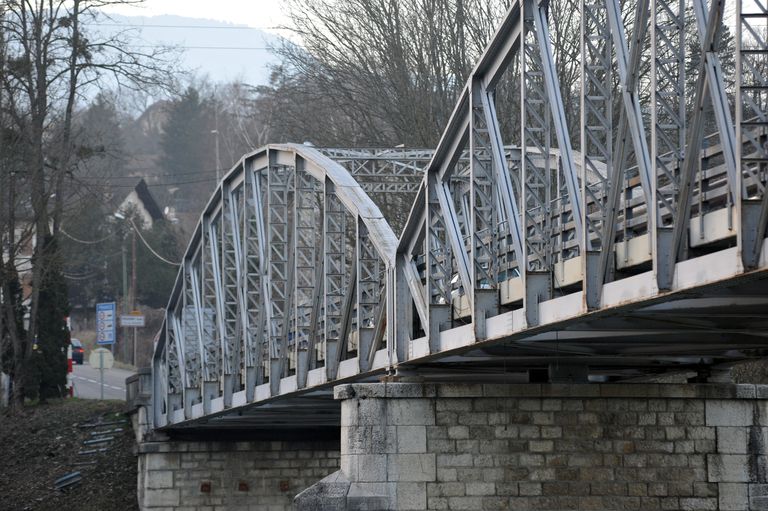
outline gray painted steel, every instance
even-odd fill
[[[313,421],[331,409],[329,388],[342,381],[371,381],[384,373],[442,379],[527,381],[533,369],[563,366],[594,379],[625,378],[677,368],[703,368],[764,353],[768,338],[768,259],[765,236],[768,220],[768,46],[765,38],[768,10],[756,0],[739,0],[734,11],[736,68],[724,66],[724,2],[676,0],[637,0],[629,28],[619,0],[583,0],[579,35],[581,51],[578,119],[568,121],[551,47],[547,2],[516,0],[466,84],[436,149],[319,149],[298,145],[271,145],[245,156],[227,175],[204,210],[178,276],[154,358],[154,419],[156,427],[192,427]],[[408,193],[416,197],[399,240],[369,193]],[[520,91],[511,105],[497,101],[497,86],[508,81]],[[695,26],[699,55],[688,55],[686,25]],[[694,88],[685,85],[691,58],[699,61]],[[515,128],[502,130],[500,118],[511,119]]]

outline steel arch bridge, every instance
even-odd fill
[[[153,359],[153,422],[159,428],[335,424],[338,412],[328,394],[335,383],[390,375],[479,381],[548,378],[552,381],[625,378],[677,368],[705,368],[763,354],[768,340],[768,242],[768,5],[765,1],[635,0],[622,11],[620,0],[580,0],[580,84],[571,93],[580,105],[578,119],[568,119],[551,43],[548,3],[535,0],[515,0],[467,83],[435,151],[316,149],[299,145],[270,145],[244,157],[224,179],[203,212],[179,273]],[[372,196],[377,192],[416,194],[399,239]],[[733,53],[736,62],[722,64]]]

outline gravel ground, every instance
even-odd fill
[[[70,399],[52,401],[48,404],[28,407],[18,417],[0,413],[0,510],[17,511],[111,511],[138,511],[136,492],[137,464],[134,449],[135,442],[129,420],[124,424],[95,428],[79,427],[84,424],[128,419],[122,413],[125,403],[117,401],[92,401]],[[93,448],[83,446],[82,441],[91,438],[90,432],[122,427],[124,432],[117,433],[107,452],[80,456],[77,451]],[[75,471],[81,471],[82,482],[62,491],[54,488],[54,480]],[[97,461],[91,465],[74,465],[84,461]]]

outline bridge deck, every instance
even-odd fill
[[[332,386],[345,381],[369,381],[382,377],[522,381],[543,376],[605,381],[676,369],[700,369],[764,354],[768,309],[768,78],[767,13],[759,2],[742,0],[732,18],[723,16],[723,2],[687,11],[674,1],[582,3],[580,14],[582,50],[579,87],[563,91],[555,66],[546,1],[516,0],[467,82],[436,150],[319,150],[299,145],[272,145],[245,156],[225,178],[203,212],[169,303],[167,319],[154,355],[154,425],[170,429],[248,425],[331,424],[339,419],[330,394]],[[694,27],[702,49],[695,72],[690,73],[684,27]],[[581,116],[572,120],[565,112],[563,94],[578,98]],[[718,41],[723,23],[732,23],[736,41]],[[721,53],[735,54],[736,66],[723,67]],[[500,119],[520,119],[514,127],[502,129]],[[639,13],[627,18],[621,9]]]

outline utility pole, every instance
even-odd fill
[[[132,264],[131,287],[131,312],[135,311],[136,307],[136,228],[131,221],[132,231]],[[135,367],[137,360],[137,329],[133,327],[133,352],[132,363]]]
[[[122,274],[123,308],[123,314],[128,314],[129,310],[128,285],[127,268],[127,252],[125,242],[125,236],[123,236],[122,247],[121,245],[122,263]],[[127,352],[128,328],[124,326],[123,329],[123,360],[127,360]],[[114,353],[114,343],[110,347]]]

